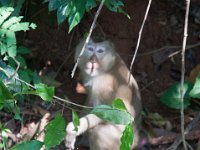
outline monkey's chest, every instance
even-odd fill
[[[91,82],[90,86],[88,87],[89,93],[88,91],[89,95],[88,100],[89,98],[89,104],[95,105],[102,104],[111,104],[112,101],[115,97],[116,90],[118,86],[118,84],[116,78],[110,74],[104,74],[102,75],[94,78],[89,82]]]

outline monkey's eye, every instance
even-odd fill
[[[105,51],[102,49],[98,49],[97,52],[99,53],[103,53]]]
[[[95,50],[91,47],[89,47],[86,49],[92,52]]]

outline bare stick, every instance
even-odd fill
[[[183,46],[175,45],[168,45],[164,46],[160,48],[152,50],[148,52],[140,53],[137,54],[137,57],[140,57],[154,54],[158,52],[160,52],[166,49],[175,49],[179,48],[179,49]],[[198,47],[200,46],[200,42],[197,42],[197,43],[190,45],[188,45],[186,46],[186,50],[189,50],[193,48]],[[178,50],[174,52],[168,56],[169,58],[174,56],[180,53],[182,50]],[[120,55],[128,56],[132,57],[134,55],[130,54],[120,53]]]
[[[165,46],[160,48],[147,52],[143,53],[139,53],[138,56],[144,56],[149,55],[162,51],[166,49],[173,49],[182,47],[180,46],[174,46],[176,45],[173,46],[169,45],[171,46],[167,45]]]
[[[185,17],[184,30],[184,34],[182,46],[182,51],[181,56],[182,54],[181,63],[182,61],[181,68],[181,82],[180,93],[181,99],[180,97],[181,103],[181,107],[180,111],[181,117],[181,136],[183,144],[185,150],[187,150],[187,146],[185,138],[184,120],[184,82],[185,66],[185,54],[186,44],[188,33],[187,35],[188,31],[188,18],[189,12],[190,0],[186,0],[186,10]]]
[[[103,6],[105,0],[102,0],[96,13],[94,19],[90,28],[89,33],[84,44],[80,53],[77,59],[71,74],[72,79],[73,78],[77,67],[80,59],[80,57],[83,53],[85,49],[85,48],[89,41],[92,33],[94,29],[97,19]]]
[[[130,82],[131,69],[132,71],[133,64],[136,57],[136,56],[139,46],[141,39],[142,32],[144,27],[144,25],[146,21],[148,14],[151,4],[152,0],[149,0],[149,1],[146,11],[142,24],[140,29],[137,43],[134,55],[131,62],[130,68],[129,71],[130,69],[129,76],[129,80]]]
[[[188,50],[192,48],[200,46],[200,43],[197,43],[193,45],[188,45],[185,50]],[[179,50],[169,55],[168,58],[170,58],[180,53],[182,50]]]

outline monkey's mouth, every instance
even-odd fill
[[[93,76],[98,74],[99,66],[99,64],[98,63],[94,63],[88,62],[86,65],[86,73],[92,75]]]

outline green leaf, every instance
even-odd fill
[[[18,78],[18,75],[13,68],[7,65],[0,59],[0,69],[1,67],[0,74],[0,80],[5,83],[6,83],[6,85],[11,92],[11,90],[17,92],[21,91],[21,84],[20,82],[15,80],[15,77]],[[13,76],[13,78],[9,78],[12,76]],[[14,74],[15,72],[15,76]],[[9,83],[8,81],[9,79]]]
[[[133,133],[133,125],[132,124],[128,124],[127,126],[126,124],[125,131],[124,129],[123,134],[120,140],[121,144],[120,142],[120,150],[131,150],[133,141],[134,134]]]
[[[82,1],[78,0],[74,0],[74,1],[73,5],[74,3],[73,9],[72,9],[68,19],[69,27],[69,32],[68,30],[69,34],[73,28],[78,24],[84,15],[86,10],[85,8],[86,2],[86,0],[80,0]]]
[[[105,5],[109,10],[114,12],[118,12],[118,9],[122,6],[124,6],[123,2],[119,0],[106,0],[104,4],[105,4]]]
[[[6,29],[10,27],[12,25],[20,22],[23,17],[21,16],[17,17],[15,16],[8,19],[8,20],[3,23],[2,28]]]
[[[41,79],[35,70],[32,74],[33,79],[33,83],[36,84],[40,83],[41,81]]]
[[[118,12],[123,14],[129,19],[131,19],[130,15],[123,10],[122,8],[118,8]]]
[[[61,0],[49,0],[48,9],[50,11],[56,10],[62,3],[61,4]]]
[[[69,25],[69,29],[68,33],[70,33],[73,28],[79,23],[82,18],[82,14],[78,13],[80,12],[75,12],[75,13],[69,16],[68,21]]]
[[[0,102],[2,102],[6,100],[13,99],[13,97],[9,90],[7,88],[1,80],[0,81]]]
[[[1,55],[3,55],[7,52],[7,48],[5,44],[3,43],[0,44]]]
[[[28,83],[32,82],[31,81],[31,76],[29,75],[29,71],[25,70],[19,70],[18,73],[20,78],[27,82]]]
[[[31,52],[29,48],[28,50],[28,48],[23,46],[19,46],[17,50],[18,54],[30,54]]]
[[[9,6],[9,5],[11,1],[12,0],[0,0],[0,3],[4,6]]]
[[[17,53],[16,50],[16,45],[15,44],[8,47],[8,55],[11,57],[15,57]]]
[[[51,0],[43,0],[43,3],[49,2]]]
[[[197,77],[194,85],[192,89],[189,94],[191,97],[196,98],[200,98],[200,77]]]
[[[3,149],[4,148],[4,144],[0,142],[0,149]]]
[[[14,13],[13,11],[12,16],[19,16],[19,14],[21,10],[23,4],[25,0],[19,0],[15,2],[16,4],[14,9]]]
[[[35,29],[36,29],[37,25],[35,23],[31,23],[29,26],[30,28]]]
[[[14,10],[12,7],[1,7],[0,10],[0,27],[1,25],[11,14]]]
[[[54,75],[49,75],[51,74],[47,75],[49,74],[42,76],[41,77],[42,83],[49,85],[47,86],[52,86],[56,88],[62,85],[62,83],[59,83],[61,82],[55,80],[54,77],[55,79]]]
[[[12,25],[9,29],[16,32],[19,31],[26,31],[31,29],[29,28],[35,29],[36,27],[37,26],[33,23],[30,24],[29,22],[22,22],[20,23],[19,23]]]
[[[72,120],[75,127],[75,129],[73,130],[78,131],[78,126],[80,125],[80,121],[79,117],[76,112],[72,111]]]
[[[18,55],[17,57],[16,55],[16,60],[20,63],[20,67],[24,69],[28,69],[27,68],[26,60],[24,59],[25,58],[20,55]]]
[[[8,57],[8,61],[7,59],[8,63],[8,66],[11,66],[12,68],[16,68],[17,66],[16,62],[14,61],[12,57]]]
[[[26,91],[24,90],[21,92],[15,93],[14,95],[15,97],[26,94],[29,95],[37,95],[36,91],[32,90],[27,91],[29,90]],[[21,96],[21,98],[22,98],[22,97]]]
[[[2,40],[6,37],[4,37],[7,31],[7,29],[4,29],[0,28],[0,36],[2,39],[1,43],[2,42],[5,42]]]
[[[55,91],[54,87],[49,87],[46,85],[41,83],[39,84],[35,84],[36,92],[43,100],[50,101],[51,102],[53,98]]]
[[[125,110],[126,111],[127,110],[125,106],[125,105],[121,99],[118,98],[114,100],[113,99],[112,104],[113,108],[116,108],[120,110]]]
[[[8,55],[11,57],[15,57],[17,53],[16,48],[16,40],[15,33],[12,31],[7,31],[6,34],[7,48],[8,48],[7,52],[8,50]]]
[[[57,12],[57,16],[58,24],[61,24],[67,17],[67,15],[68,17],[73,7],[72,2],[71,0],[71,2],[68,0],[58,8]]]
[[[42,149],[43,144],[44,143],[37,140],[31,140],[33,141],[29,141],[23,142],[11,148],[11,150],[40,150],[41,147]]]
[[[14,99],[11,93],[10,92],[1,80],[0,81],[0,109],[2,109],[5,103],[5,101],[12,99]]]
[[[174,84],[167,89],[161,97],[160,100],[161,102],[170,108],[179,109],[180,109],[180,83],[175,83],[177,84]],[[189,93],[192,88],[193,85],[189,82],[185,82],[184,85],[184,108],[185,108],[189,107],[190,103],[190,98]]]
[[[108,105],[99,105],[97,106],[89,113],[94,114],[100,118],[106,121],[111,122],[117,124],[127,125],[128,124],[134,121],[133,117],[126,111],[117,109],[112,107]]]
[[[20,115],[20,108],[16,105],[15,104],[13,112],[15,113],[14,119],[22,121],[22,119]]]
[[[86,5],[86,9],[87,11],[97,6],[96,0],[87,0]]]
[[[44,138],[44,143],[47,149],[54,147],[57,145],[59,145],[61,143],[65,136],[65,129],[66,125],[64,120],[62,116],[58,115],[57,115],[54,120],[53,120],[47,125],[45,139]]]

